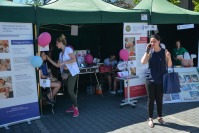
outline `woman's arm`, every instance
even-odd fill
[[[141,60],[142,65],[143,64],[146,64],[148,62],[150,55],[149,53],[151,48],[151,44],[149,44],[151,43],[147,44],[146,49],[146,51]]]
[[[70,63],[76,62],[76,58],[74,54],[73,53],[69,53],[71,54],[67,54],[69,55],[71,59],[67,61],[62,62],[61,65],[68,64],[72,64]]]
[[[150,55],[149,53],[145,52],[145,53],[142,58],[141,61],[142,64],[146,64],[148,62]]]
[[[42,70],[41,71],[40,69],[41,77],[39,78],[44,79],[48,78],[48,76],[43,75]]]
[[[172,67],[171,55],[167,49],[165,49],[166,63],[168,67]]]
[[[57,62],[59,63],[54,62],[52,59],[47,56],[47,60],[56,67],[58,67],[56,68],[60,67],[60,61]]]

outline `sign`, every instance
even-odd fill
[[[158,29],[157,30],[157,25],[145,25],[144,28],[144,30],[149,31],[157,31]]]
[[[199,101],[199,76],[196,68],[195,67],[191,67],[189,68],[174,68],[175,72],[178,72],[179,76],[180,84],[180,88],[181,92],[179,93],[168,94],[164,94],[164,95],[163,99],[164,103],[169,103],[184,102],[188,102]]]
[[[38,100],[37,90],[36,77],[35,68],[31,64],[31,59],[34,54],[33,34],[32,23],[14,23],[0,22],[0,127],[7,126],[7,125],[25,121],[29,121],[40,117],[39,111]]]
[[[148,20],[148,15],[146,14],[141,14],[141,20]]]
[[[76,25],[72,25],[71,28],[71,35],[78,36],[78,26]]]
[[[50,79],[40,79],[40,86],[44,88],[49,87],[50,87],[50,83],[51,83]]]
[[[145,80],[145,76],[144,72],[148,65],[145,65],[141,64],[141,59],[144,54],[146,47],[148,39],[148,31],[143,28],[148,26],[148,24],[146,23],[124,23],[123,36],[123,48],[128,50],[130,55],[129,60],[127,65],[120,66],[121,68],[125,66],[127,66],[128,71],[130,76],[133,75],[139,75],[139,78],[133,79],[129,79],[130,93],[130,98],[135,98],[139,97],[146,96]],[[125,91],[125,97],[127,96],[126,93],[128,91]],[[124,87],[127,88],[127,86]]]
[[[187,24],[183,25],[177,25],[177,30],[187,29],[194,28],[194,24]]]

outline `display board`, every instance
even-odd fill
[[[32,23],[12,23],[0,22],[0,127],[8,126],[8,125],[17,123],[25,121],[30,121],[31,119],[35,119],[40,117],[39,111],[37,89],[35,68],[31,64],[31,59],[34,55],[33,34]]]
[[[149,25],[146,23],[124,23],[123,32],[123,48],[127,49],[129,52],[130,57],[129,58],[130,61],[128,63],[128,70],[130,75],[135,75],[135,74],[139,76],[139,78],[134,79],[130,79],[129,83],[130,89],[130,96],[131,98],[135,98],[139,97],[146,96],[145,79],[145,74],[144,72],[148,65],[145,65],[141,64],[141,59],[145,52],[146,47],[148,39],[148,29],[147,31],[144,27]],[[125,97],[127,96],[126,92],[127,86],[125,86]]]
[[[164,95],[163,99],[164,103],[169,103],[184,102],[188,102],[199,101],[199,77],[197,69],[198,68],[192,67],[188,68],[175,68],[174,71],[177,72],[178,72],[179,76],[180,84],[180,88],[181,92],[179,93],[168,94],[164,94]],[[172,71],[170,68],[169,71]]]

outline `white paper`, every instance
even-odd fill
[[[71,35],[78,36],[78,26],[76,25],[72,25],[71,28]]]

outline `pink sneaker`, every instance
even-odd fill
[[[74,117],[78,117],[79,113],[78,109],[74,108],[73,118]]]
[[[69,113],[74,112],[74,106],[73,106],[65,111],[67,112],[65,113]]]

